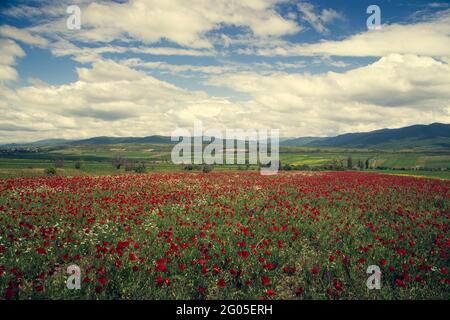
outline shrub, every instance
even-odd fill
[[[48,167],[50,168],[46,168],[44,171],[44,174],[49,176],[56,175],[57,172],[55,167]]]
[[[83,162],[79,160],[75,162],[74,165],[75,169],[81,170],[80,169],[82,168],[83,164]]]
[[[213,170],[213,166],[209,165],[203,165],[202,168],[202,172],[204,173],[208,173],[212,171]]]
[[[145,173],[146,171],[146,167],[144,162],[140,162],[135,166],[134,171],[137,173]]]
[[[124,165],[126,161],[123,157],[119,156],[117,156],[112,159],[112,163],[113,167],[114,167],[118,170],[120,169],[122,165]]]

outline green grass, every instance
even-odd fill
[[[367,172],[372,172],[379,173],[397,175],[406,176],[410,176],[428,178],[441,179],[446,180],[450,180],[450,171],[424,171],[402,170],[370,170]]]
[[[137,161],[144,161],[148,171],[181,171],[183,166],[170,164],[172,145],[156,144],[118,144],[114,145],[88,145],[57,147],[43,147],[39,153],[0,154],[0,178],[5,178],[25,176],[42,176],[44,169],[53,166],[55,159],[64,158],[64,168],[58,170],[58,175],[105,175],[125,173],[124,169],[118,170],[112,167],[111,160],[118,156]],[[393,169],[426,168],[433,169],[433,171],[407,171],[393,170],[392,172],[385,170],[380,172],[399,174],[407,174],[449,179],[449,172],[434,171],[441,168],[450,168],[450,151],[434,150],[422,151],[407,150],[395,151],[386,151],[363,149],[335,148],[286,147],[280,147],[280,158],[282,165],[290,164],[296,166],[306,165],[312,168],[332,164],[338,159],[346,166],[346,160],[350,155],[355,166],[360,161],[365,162],[368,158],[372,167],[383,167]],[[214,171],[234,170],[243,169],[246,165],[215,165]],[[74,169],[76,160],[83,160],[83,166],[81,170]],[[256,170],[258,166],[251,166],[251,170]]]

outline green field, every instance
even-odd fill
[[[41,147],[38,152],[4,152],[0,154],[0,178],[7,178],[24,176],[44,176],[44,169],[55,166],[55,161],[63,159],[63,166],[57,169],[57,175],[73,176],[78,175],[98,175],[121,174],[126,172],[123,167],[119,170],[113,167],[112,159],[121,157],[130,161],[145,163],[146,171],[153,172],[182,171],[184,166],[171,163],[171,153],[172,145],[166,144],[115,144],[113,145],[82,145],[57,147],[53,146]],[[446,179],[450,179],[450,151],[440,150],[417,151],[413,150],[386,151],[363,149],[337,148],[285,147],[280,147],[280,159],[282,166],[290,165],[295,169],[303,166],[303,170],[331,170],[325,166],[329,166],[338,163],[344,168],[348,168],[348,157],[352,159],[353,167],[367,162],[371,171]],[[214,171],[231,170],[257,170],[259,166],[251,165],[215,165]],[[75,169],[75,164],[78,160],[82,162],[81,169]]]

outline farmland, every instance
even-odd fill
[[[116,170],[111,164],[112,159],[119,157],[133,161],[144,162],[148,172],[167,172],[182,171],[184,166],[174,165],[171,161],[171,144],[109,144],[105,145],[86,145],[50,146],[40,147],[38,152],[6,152],[0,153],[0,178],[6,178],[34,176],[44,176],[44,169],[54,166],[57,159],[63,159],[64,165],[57,170],[59,175],[71,176],[80,175],[98,175],[121,174],[125,173],[125,169]],[[409,174],[446,179],[450,179],[450,152],[446,149],[418,149],[378,150],[351,148],[303,147],[281,146],[280,151],[280,158],[282,166],[305,167],[313,170],[332,165],[337,162],[342,163],[345,168],[348,156],[352,158],[354,165],[367,162],[371,169],[379,172]],[[259,167],[252,165],[214,165],[214,171],[234,171],[238,170],[255,171]],[[82,166],[78,171],[74,168],[76,161],[82,161]]]
[[[224,171],[211,173],[161,172],[140,175],[136,174],[97,176],[15,178],[0,180],[0,294],[7,299],[89,298],[98,299],[398,299],[448,299],[450,290],[449,269],[449,181],[349,171],[331,172],[282,172],[272,177],[249,171],[237,172]],[[66,267],[77,264],[81,271],[81,290],[66,289]],[[366,269],[371,265],[379,266],[382,273],[380,290],[368,290]]]

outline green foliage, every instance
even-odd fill
[[[208,173],[212,171],[213,170],[213,166],[211,165],[206,165],[206,164],[202,166],[202,172],[204,173]]]
[[[135,165],[134,170],[137,173],[145,173],[146,171],[146,167],[144,162],[140,162]]]
[[[55,167],[48,167],[50,168],[46,168],[44,171],[44,174],[50,176],[56,175],[57,172]]]
[[[112,160],[112,165],[118,170],[126,163],[126,159],[121,156],[115,156]]]
[[[83,165],[83,162],[81,160],[77,160],[76,162],[75,160],[74,167],[74,168],[78,170],[82,169]]]

